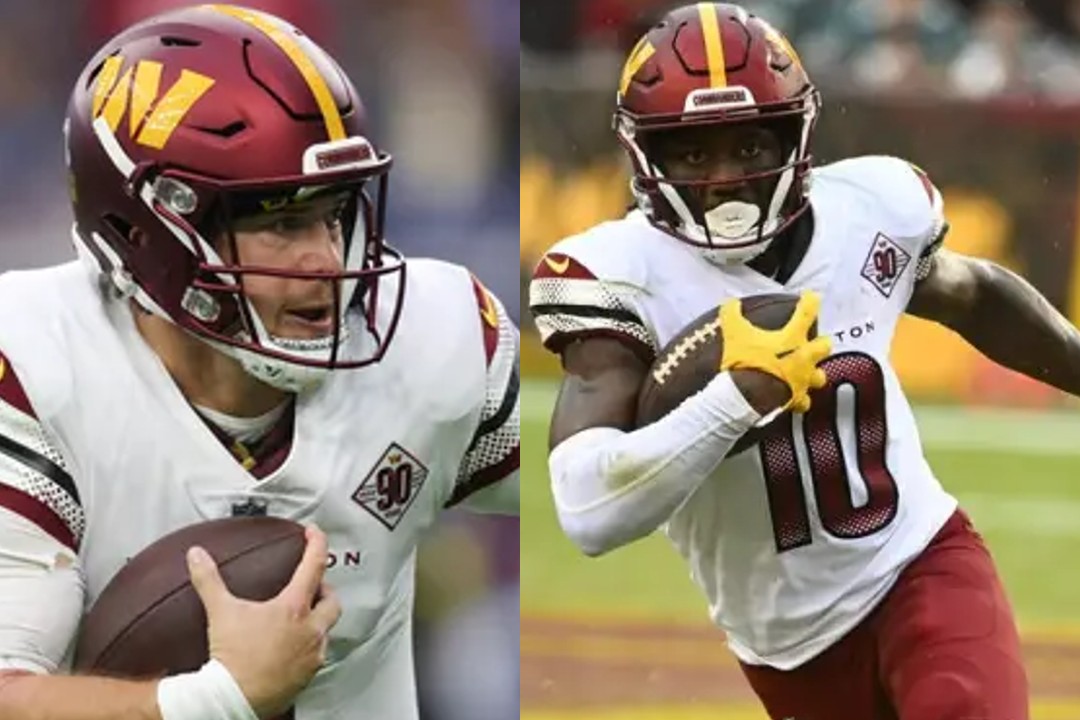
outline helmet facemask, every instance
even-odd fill
[[[745,263],[765,251],[773,239],[793,223],[807,207],[808,175],[811,159],[808,151],[809,137],[817,112],[816,95],[807,96],[805,104],[768,113],[752,110],[742,114],[687,119],[683,117],[638,124],[630,114],[621,112],[616,115],[616,135],[630,156],[634,172],[631,187],[638,205],[658,228],[697,248],[707,260],[717,264]],[[669,172],[654,149],[663,132],[677,133],[683,130],[707,134],[709,128],[722,128],[724,132],[750,124],[769,130],[779,139],[780,154],[776,162],[766,167],[753,167],[737,176],[722,179],[705,177],[684,178]],[[718,203],[709,197],[730,191],[732,198]]]
[[[217,232],[201,234],[216,238],[225,251],[226,262],[220,254],[208,254],[183,302],[185,311],[213,327],[215,315],[223,308],[230,308],[230,321],[220,329],[199,329],[219,350],[239,360],[250,374],[278,388],[294,391],[316,384],[331,370],[361,366],[379,359],[394,328],[379,317],[378,301],[386,280],[402,271],[401,256],[381,243],[379,203],[370,198],[365,180],[353,185],[287,189],[222,196],[216,215]],[[326,218],[326,231],[340,239],[342,267],[329,272],[254,265],[244,260],[238,234],[274,230],[259,224],[261,214],[271,223],[293,209],[303,213],[305,204],[322,203],[337,201],[333,219]],[[305,307],[325,326],[325,334],[299,337],[271,332],[253,297],[250,287],[266,278],[309,280],[326,286],[307,295]],[[385,197],[385,178],[379,179],[378,195]],[[392,290],[401,296],[402,283]]]

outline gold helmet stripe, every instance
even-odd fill
[[[295,39],[291,32],[280,26],[271,16],[231,5],[215,4],[208,7],[247,23],[262,32],[288,56],[309,86],[323,117],[329,139],[333,141],[346,138],[343,122],[331,92],[325,80],[311,59]]]
[[[705,47],[711,87],[726,87],[727,83],[726,72],[726,65],[722,39],[716,7],[714,3],[704,2],[697,4]]]

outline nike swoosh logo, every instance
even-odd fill
[[[556,261],[549,256],[545,256],[544,260],[546,264],[551,270],[557,274],[562,275],[568,270],[570,263],[570,258],[568,257],[560,262]]]
[[[486,297],[486,302],[485,307],[481,310],[482,317],[487,324],[494,329],[498,329],[498,316],[490,297]]]
[[[499,325],[498,314],[493,301],[486,289],[481,287],[484,300],[484,304],[481,310],[482,319],[493,329],[498,329]]]

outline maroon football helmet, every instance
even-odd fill
[[[765,21],[732,4],[707,2],[684,6],[667,14],[641,38],[628,56],[621,77],[614,120],[616,135],[630,157],[634,176],[632,187],[638,205],[654,226],[700,249],[713,262],[745,262],[763,251],[770,241],[806,210],[810,162],[809,143],[821,100],[788,40]],[[760,123],[774,130],[781,140],[784,160],[779,167],[720,182],[706,179],[678,180],[666,178],[662,168],[649,153],[649,133],[691,126],[718,126],[746,122]],[[699,200],[707,186],[745,184],[756,188],[757,203],[735,203],[710,210]]]
[[[390,158],[366,137],[364,111],[353,85],[330,56],[296,28],[271,15],[230,5],[202,5],[155,16],[119,34],[105,45],[84,69],[71,96],[65,128],[76,243],[81,254],[145,309],[167,319],[241,361],[250,373],[275,386],[298,391],[331,369],[360,367],[381,359],[395,330],[404,293],[403,257],[384,243],[383,230]],[[326,191],[347,197],[343,214],[344,272],[303,272],[223,263],[214,242],[226,236],[236,258],[231,219],[252,211],[276,209]],[[328,281],[336,288],[333,336],[303,341],[270,336],[244,291],[243,278],[252,274]]]

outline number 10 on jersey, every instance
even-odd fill
[[[888,526],[895,518],[898,506],[898,487],[885,461],[888,431],[885,407],[885,378],[881,367],[873,357],[864,353],[852,352],[832,356],[820,365],[828,377],[828,384],[811,395],[811,410],[802,416],[803,438],[808,473],[822,528],[836,538],[849,539],[869,536]],[[765,480],[777,551],[783,553],[811,543],[812,539],[808,508],[796,445],[793,416],[788,412],[776,421],[777,425],[758,445]],[[866,501],[857,507],[853,501],[848,466],[856,467],[866,490]],[[850,387],[854,396],[854,410],[848,418],[840,418],[839,394],[842,387]],[[846,447],[841,441],[841,432],[854,439],[854,447]]]

